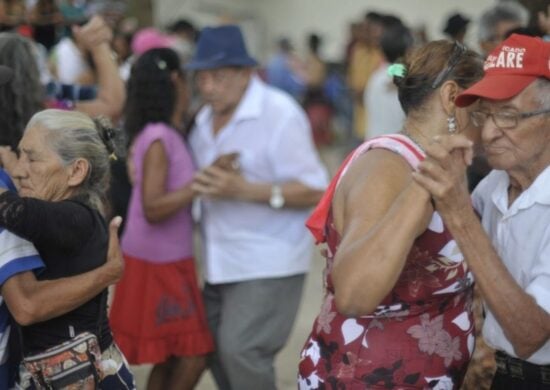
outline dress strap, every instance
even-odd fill
[[[392,134],[379,136],[366,141],[350,153],[343,162],[327,188],[323,196],[306,222],[306,226],[311,232],[315,238],[317,244],[326,242],[326,225],[334,194],[337,187],[341,179],[355,160],[364,153],[371,149],[381,148],[390,150],[402,156],[414,170],[425,157],[424,151],[407,136],[400,134]]]

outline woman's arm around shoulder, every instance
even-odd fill
[[[73,310],[93,298],[108,286],[115,283],[121,278],[124,267],[124,263],[120,249],[117,231],[121,222],[121,217],[116,217],[111,222],[109,228],[109,244],[106,263],[91,271],[75,276],[52,280],[37,281],[33,272],[29,271],[17,274],[9,278],[0,288],[1,293],[8,306],[10,312],[18,323],[24,326],[56,317]]]

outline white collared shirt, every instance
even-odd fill
[[[247,181],[263,183],[283,183],[295,180],[315,189],[324,189],[328,180],[326,171],[320,160],[312,140],[311,130],[304,112],[293,99],[286,94],[265,84],[257,76],[253,76],[231,120],[214,136],[212,128],[212,111],[208,105],[198,113],[190,138],[190,145],[199,169],[209,165],[221,154],[239,152],[241,172]],[[228,200],[210,200],[202,198],[201,202],[201,225],[203,236],[203,251],[205,278],[210,283],[223,283],[263,278],[283,277],[307,272],[312,254],[312,240],[304,224],[311,210],[293,208],[273,209],[266,203],[257,203]]]
[[[550,313],[550,167],[547,167],[525,191],[508,208],[508,196],[509,176],[503,171],[493,170],[476,188],[472,196],[475,208],[481,216],[483,226],[491,238],[494,246],[509,272],[523,290],[533,297],[541,308]],[[516,356],[513,348],[491,311],[486,306],[487,314],[483,328],[483,335],[488,344],[512,356]],[[546,365],[550,364],[550,340],[544,346],[526,360],[535,364]]]

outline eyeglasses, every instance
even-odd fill
[[[517,127],[520,120],[539,115],[550,113],[550,109],[545,109],[529,112],[503,111],[499,111],[494,113],[482,111],[474,111],[470,113],[470,117],[475,127],[483,127],[488,118],[491,117],[495,125],[500,129],[508,130]]]
[[[450,57],[447,67],[441,71],[435,79],[431,86],[433,90],[437,88],[442,84],[442,82],[446,79],[450,73],[459,62],[461,57],[468,49],[462,44],[456,41],[454,43],[453,50]]]

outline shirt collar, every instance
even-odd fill
[[[519,210],[528,208],[537,203],[545,205],[550,205],[550,191],[547,190],[550,188],[550,166],[548,166],[540,173],[532,184],[524,191],[520,195],[513,204],[508,212],[513,213]],[[492,195],[492,200],[497,207],[504,213],[508,210],[508,196],[509,176],[503,170],[498,172],[503,175],[503,179],[498,181]]]

